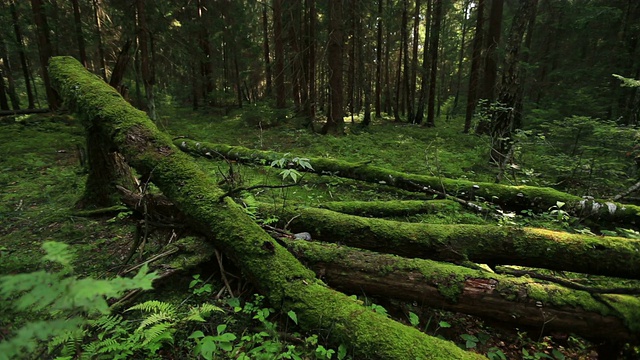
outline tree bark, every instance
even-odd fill
[[[414,120],[415,124],[421,124],[424,118],[425,105],[427,100],[429,84],[428,80],[429,78],[429,42],[430,32],[432,0],[427,0],[427,3],[425,17],[425,32],[422,63],[421,70],[421,86],[417,108],[416,112],[416,116]]]
[[[10,10],[12,18],[13,27],[19,54],[21,66],[25,83],[26,90],[28,99],[28,109],[34,109],[35,107],[34,97],[31,85],[31,81],[25,53],[24,48],[24,42],[19,24],[19,20],[14,1],[10,1]]]
[[[435,127],[435,103],[438,57],[440,27],[442,19],[442,0],[434,0],[434,18],[430,36],[431,40],[430,49],[431,53],[430,76],[429,91],[428,98],[426,126]]]
[[[136,0],[137,30],[136,28],[140,55],[142,79],[144,85],[146,98],[146,109],[150,118],[155,121],[157,117],[156,114],[155,98],[154,94],[155,76],[153,69],[150,46],[151,48],[151,35],[147,26],[146,13],[146,7],[145,0]]]
[[[0,69],[0,110],[6,111],[10,111],[7,95],[6,87],[4,79],[4,75],[2,69]]]
[[[101,4],[101,0],[93,0],[94,20],[95,26],[100,67],[100,73],[104,81],[106,82],[108,81],[107,74],[107,67],[105,57],[105,52],[104,45],[102,39],[102,30],[101,11],[102,13]]]
[[[50,110],[55,110],[59,108],[60,102],[58,96],[51,86],[47,64],[52,55],[52,51],[51,42],[49,36],[49,28],[46,17],[42,0],[31,0],[32,9],[37,30],[39,57],[41,65],[41,73],[45,88],[48,103]]]
[[[267,5],[265,2],[262,6],[262,16],[263,38],[263,55],[265,67],[266,89],[266,95],[267,97],[271,96],[272,90],[272,76],[270,60],[269,37],[268,26]]]
[[[344,47],[343,37],[342,0],[329,0],[329,40],[327,48],[327,59],[329,75],[329,112],[327,120],[322,129],[322,134],[329,134],[338,135],[343,134],[344,130],[343,107],[343,76],[342,72],[343,66],[343,45]]]
[[[635,279],[640,279],[640,241],[632,239],[573,234],[534,228],[502,227],[494,225],[453,225],[409,223],[353,216],[322,209],[289,207],[274,209],[272,205],[263,205],[260,209],[270,215],[275,215],[294,232],[309,232],[313,239],[327,242],[336,241],[348,246],[412,258],[419,258],[462,263],[467,260],[477,263],[497,265],[513,265]]]
[[[523,1],[513,19],[507,44],[499,96],[498,101],[501,108],[492,114],[491,133],[492,142],[491,153],[491,160],[496,162],[502,169],[506,165],[505,162],[509,160],[508,156],[513,142],[512,135],[516,110],[517,106],[516,102],[520,92],[521,82],[519,71],[520,51],[523,38],[528,23],[531,19],[532,13],[537,5],[537,1]]]
[[[382,27],[383,5],[383,0],[378,0],[377,38],[376,53],[376,75],[375,98],[375,114],[376,118],[381,118],[381,101],[382,79],[382,45],[383,47],[382,38]]]
[[[515,325],[519,327],[533,327],[537,333],[548,333],[553,331],[574,333],[593,340],[637,341],[640,330],[637,312],[631,310],[638,306],[637,297],[611,294],[592,295],[585,291],[574,290],[553,284],[543,283],[527,278],[514,278],[428,260],[414,259],[405,259],[395,256],[364,251],[348,247],[304,241],[284,240],[294,255],[314,271],[331,286],[345,293],[398,299],[440,309],[474,315]]]
[[[471,64],[468,93],[467,97],[464,133],[468,133],[470,131],[472,120],[475,110],[477,99],[477,94],[480,68],[482,44],[483,43],[484,7],[484,0],[478,0],[477,9],[477,15],[475,32],[473,42],[472,59]]]
[[[284,47],[282,19],[282,0],[273,0],[273,13],[275,56],[275,65],[274,69],[275,73],[276,101],[276,108],[285,108],[286,106],[284,75]]]
[[[313,121],[316,115],[316,103],[317,99],[316,88],[316,37],[316,9],[315,0],[308,0],[309,16],[308,30],[309,38],[308,72],[309,72],[308,78],[309,90],[309,124],[313,130]]]
[[[117,57],[115,65],[114,65],[109,84],[116,89],[125,97],[124,90],[121,88],[125,73],[129,63],[130,59],[130,55],[129,50],[132,42],[131,39],[127,39],[123,45]]]
[[[73,11],[74,15],[74,21],[76,37],[77,43],[78,43],[79,59],[83,66],[87,67],[87,57],[85,47],[84,36],[82,30],[82,24],[80,8],[78,0],[72,0]]]
[[[574,216],[588,218],[609,226],[613,223],[631,225],[640,222],[640,206],[583,198],[550,188],[527,186],[510,186],[492,183],[476,182],[404,173],[362,163],[354,163],[318,157],[307,157],[317,174],[329,173],[342,177],[383,185],[392,186],[409,191],[422,192],[426,188],[453,195],[459,198],[475,201],[476,197],[490,200],[504,210],[517,211],[529,209],[538,212],[544,212],[561,202],[565,203],[562,209]],[[260,163],[265,160],[270,161],[290,156],[280,153],[250,149],[238,146],[221,145],[184,139],[179,139],[174,142],[181,150],[203,157],[219,156],[238,161]],[[309,169],[297,168],[298,171],[310,171]]]
[[[345,295],[328,288],[294,257],[253,222],[240,206],[224,195],[224,191],[187,156],[174,146],[166,135],[160,132],[144,114],[134,109],[106,84],[98,81],[71,57],[56,57],[50,65],[56,88],[85,121],[101,120],[105,136],[112,136],[118,149],[140,174],[148,174],[153,182],[191,221],[193,228],[211,237],[215,245],[225,251],[236,264],[268,299],[271,305],[285,311],[295,311],[302,329],[332,328],[329,337],[334,343],[345,343],[353,350],[354,356],[384,359],[479,359],[483,356],[463,351],[454,344],[427,336],[417,330],[400,324],[365,308]],[[379,334],[385,334],[384,342],[379,340]]]

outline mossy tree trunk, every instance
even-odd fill
[[[315,240],[336,241],[349,246],[414,258],[424,258],[461,263],[468,260],[476,263],[525,266],[634,279],[640,279],[640,240],[572,234],[534,228],[502,227],[491,225],[453,225],[408,223],[346,215],[323,209],[283,207],[275,209],[270,205],[262,205],[261,210],[277,216],[295,232],[309,232]]]
[[[557,331],[574,333],[593,340],[609,340],[620,342],[637,340],[640,333],[640,314],[636,310],[640,305],[640,300],[636,297],[627,295],[605,294],[592,295],[585,291],[569,289],[558,285],[537,282],[528,277],[515,278],[449,264],[419,259],[408,259],[341,246],[296,240],[285,240],[293,253],[331,286],[347,293],[359,294],[364,292],[368,296],[390,298],[407,301],[434,308],[474,315],[515,325],[530,327],[537,333]]]
[[[274,306],[284,311],[295,311],[303,329],[331,329],[328,336],[335,343],[346,343],[356,356],[380,359],[479,359],[483,356],[461,350],[455,344],[428,336],[367,309],[356,301],[327,287],[309,270],[251,220],[241,207],[224,195],[224,191],[186,155],[173,145],[168,135],[159,131],[144,113],[133,108],[111,87],[84,69],[80,63],[70,57],[56,57],[49,63],[54,85],[68,105],[86,121],[102,121],[104,136],[111,139],[130,165],[142,174],[149,174],[151,180],[176,206],[190,221],[193,228],[211,237],[216,246],[224,250]]]
[[[410,191],[426,191],[430,189],[463,199],[472,200],[479,198],[486,199],[506,210],[517,211],[529,209],[538,212],[544,212],[555,206],[560,202],[564,203],[563,210],[574,216],[587,218],[591,221],[597,221],[608,227],[611,223],[622,224],[636,224],[640,222],[640,207],[602,200],[587,199],[550,188],[527,186],[511,186],[492,183],[477,182],[405,173],[362,163],[353,163],[339,160],[307,156],[316,174],[328,174],[383,185],[391,186]],[[259,163],[263,160],[271,161],[294,155],[250,149],[244,147],[193,141],[186,139],[179,139],[173,143],[184,151],[194,155],[208,157],[223,156],[228,159],[245,162]],[[311,171],[300,167],[297,171]]]

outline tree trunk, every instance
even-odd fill
[[[276,108],[285,108],[286,104],[284,76],[284,42],[282,32],[283,32],[282,19],[282,0],[273,0],[273,13],[275,54],[275,65],[274,69],[275,73],[276,101]]]
[[[82,30],[82,24],[80,8],[78,0],[72,0],[73,11],[74,15],[74,23],[75,27],[76,39],[78,44],[78,48],[80,61],[83,65],[83,66],[87,67],[87,57],[85,48],[84,37]]]
[[[93,0],[94,19],[96,32],[96,36],[98,49],[100,68],[100,72],[104,81],[106,82],[108,81],[107,74],[107,67],[105,57],[105,52],[104,45],[102,39],[102,24],[101,15],[102,11],[101,4],[101,0]]]
[[[329,42],[327,48],[327,60],[329,75],[329,115],[326,122],[321,131],[324,134],[330,134],[339,135],[344,132],[343,105],[343,76],[342,72],[343,50],[344,43],[343,40],[342,0],[329,0]]]
[[[123,79],[130,60],[130,54],[129,52],[132,41],[128,39],[123,45],[117,57],[115,65],[114,65],[109,84],[116,89],[124,96],[122,86]]]
[[[472,57],[466,108],[464,131],[466,134],[470,131],[472,119],[474,114],[477,100],[477,95],[481,58],[481,53],[483,40],[484,10],[484,0],[478,0],[476,25],[473,43]]]
[[[295,311],[303,329],[332,328],[328,338],[335,343],[346,343],[356,357],[374,357],[378,359],[482,359],[481,355],[464,352],[454,344],[427,336],[417,330],[400,324],[367,309],[349,297],[328,288],[286,250],[254,223],[241,207],[224,195],[224,191],[186,155],[181,153],[142,113],[132,108],[106,84],[99,82],[76,61],[68,57],[57,57],[50,65],[57,89],[80,116],[94,113],[104,125],[104,134],[119,134],[113,137],[117,148],[140,174],[148,174],[153,182],[190,221],[194,229],[206,234],[216,246],[224,250],[261,293],[265,294],[271,305],[285,312]],[[378,340],[380,334],[385,334],[384,340]],[[95,119],[85,118],[88,123]],[[77,91],[79,84],[83,91]]]
[[[3,70],[0,67],[0,110],[6,111],[10,110],[7,96],[6,87],[5,83],[4,78]]]
[[[8,55],[8,50],[7,45],[3,38],[0,37],[0,57],[3,61],[3,70],[0,70],[6,76],[7,80],[6,89],[5,88],[4,79],[2,79],[2,89],[4,100],[0,100],[3,104],[6,103],[6,109],[3,107],[4,110],[9,110],[8,105],[7,98],[7,94],[12,106],[13,110],[20,110],[20,103],[19,98],[16,91],[15,82],[12,73],[13,71],[10,59]]]
[[[353,294],[397,299],[409,302],[415,302],[432,308],[465,313],[503,322],[520,327],[532,327],[536,334],[547,334],[551,332],[574,333],[593,340],[637,341],[639,332],[637,316],[632,309],[637,308],[637,301],[635,297],[612,294],[597,294],[598,301],[586,291],[575,290],[553,284],[547,284],[527,278],[515,278],[428,260],[408,259],[341,246],[304,241],[284,240],[292,253],[313,270],[331,286],[348,294]],[[574,300],[567,304],[569,298]]]
[[[453,225],[410,223],[353,216],[322,209],[285,207],[276,208],[272,205],[264,205],[259,208],[266,214],[277,216],[293,232],[309,232],[314,240],[340,243],[348,246],[407,257],[462,263],[468,260],[476,263],[498,265],[513,265],[633,279],[640,279],[640,241],[626,238],[573,234],[534,228],[503,227],[495,225],[475,225],[459,224]]]
[[[416,106],[415,106],[417,86],[418,57],[419,32],[420,14],[421,0],[416,0],[415,3],[414,15],[413,38],[412,60],[411,63],[411,83],[410,94],[411,108],[415,110]],[[415,119],[417,115],[414,111],[411,119],[411,123],[416,123]]]
[[[401,122],[400,113],[400,109],[401,105],[400,101],[401,87],[402,82],[401,81],[401,74],[402,66],[403,52],[404,44],[401,38],[401,43],[399,49],[398,62],[396,76],[395,96],[394,103],[395,104],[393,109],[394,119],[395,122]]]
[[[460,47],[457,70],[456,91],[452,111],[453,113],[457,112],[457,108],[460,94],[461,90],[462,78],[462,71],[464,59],[464,54],[466,49],[466,45],[467,25],[469,13],[469,4],[470,0],[465,0],[463,3],[463,14],[461,34]]]
[[[31,81],[29,73],[29,69],[27,63],[26,55],[24,49],[24,43],[21,31],[19,24],[19,20],[14,1],[10,1],[10,10],[12,18],[13,27],[17,43],[21,66],[22,70],[27,94],[28,100],[28,109],[34,109],[35,107],[34,97],[31,85]]]
[[[502,16],[504,0],[492,0],[489,20],[488,39],[487,46],[485,50],[485,66],[483,74],[484,78],[482,84],[482,91],[480,98],[486,100],[487,110],[495,98],[497,75],[497,48],[500,42],[502,22]],[[476,128],[476,134],[485,134],[489,133],[491,124],[488,119],[482,119]]]
[[[149,117],[154,121],[157,119],[154,93],[155,75],[153,70],[150,47],[151,47],[151,35],[148,28],[146,18],[146,7],[145,0],[136,0],[137,30],[138,43],[140,55],[142,80],[144,85],[146,98],[146,106]]]
[[[519,8],[513,20],[507,44],[502,77],[500,94],[498,98],[501,109],[496,111],[492,114],[491,135],[492,140],[491,159],[503,168],[504,162],[509,160],[508,155],[513,142],[511,138],[513,129],[517,96],[520,92],[521,81],[519,71],[520,52],[522,40],[533,11],[538,3],[535,1],[524,1]]]
[[[60,102],[58,96],[51,86],[47,64],[52,55],[52,51],[51,42],[49,38],[49,28],[43,4],[43,0],[31,0],[32,9],[37,30],[39,55],[41,66],[41,73],[45,88],[49,109],[54,110],[58,109]]]
[[[407,114],[407,123],[414,123],[413,105],[411,89],[411,84],[412,80],[410,79],[411,69],[409,58],[409,54],[408,23],[408,0],[403,0],[403,10],[401,30],[404,57],[403,55],[403,79],[405,94]]]
[[[309,40],[309,58],[308,69],[309,73],[308,77],[309,89],[309,123],[313,130],[313,121],[316,115],[316,103],[317,99],[316,88],[316,37],[315,33],[316,29],[316,11],[315,0],[308,0],[309,18],[308,28]]]
[[[429,71],[429,42],[431,18],[431,8],[432,0],[427,0],[427,4],[425,16],[425,33],[421,71],[421,86],[415,120],[415,124],[421,124],[424,118],[425,105],[427,100],[427,98]]]
[[[377,38],[376,53],[376,75],[375,98],[375,114],[376,118],[381,118],[381,101],[382,79],[382,45],[383,47],[382,38],[382,27],[383,5],[383,0],[378,0]]]
[[[263,54],[265,67],[266,89],[266,95],[267,97],[271,96],[272,92],[272,77],[270,60],[269,37],[268,27],[267,4],[263,2],[262,9],[262,16],[263,38]]]
[[[430,78],[427,111],[427,120],[425,125],[429,127],[435,127],[435,97],[436,93],[437,69],[439,41],[440,27],[442,19],[442,0],[434,0],[434,7],[433,24],[430,35],[431,39],[430,49],[431,53]]]
[[[530,56],[530,50],[537,13],[538,0],[532,0],[533,6],[528,23],[527,29],[523,46],[525,47],[525,51],[523,52],[521,62],[527,65],[520,70],[520,76],[522,80],[519,84],[518,89],[518,94],[515,102],[514,111],[513,128],[516,129],[522,128],[522,123],[524,104],[525,85],[523,82],[527,80],[527,69]]]
[[[391,186],[410,191],[421,192],[431,189],[444,193],[450,193],[459,198],[473,201],[478,197],[492,200],[493,204],[499,205],[504,211],[519,211],[528,209],[539,212],[544,212],[557,205],[557,201],[565,203],[562,209],[575,217],[589,218],[594,221],[598,221],[607,227],[614,223],[631,225],[640,222],[640,206],[619,203],[602,200],[589,200],[550,188],[527,186],[509,186],[492,183],[476,182],[404,173],[362,163],[352,163],[319,157],[307,157],[313,166],[315,173],[320,174],[325,173],[366,182]],[[262,163],[289,156],[281,153],[249,149],[238,146],[232,146],[181,139],[175,141],[176,146],[192,154],[205,157],[218,156],[237,161]],[[297,168],[298,171],[310,171],[309,169]]]

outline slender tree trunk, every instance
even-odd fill
[[[376,53],[376,75],[375,98],[375,114],[376,118],[381,118],[381,99],[382,77],[382,45],[383,47],[382,38],[382,27],[383,5],[383,0],[378,0],[377,38]]]
[[[84,38],[82,30],[82,24],[80,8],[78,0],[72,0],[73,11],[74,15],[74,20],[75,30],[78,46],[80,61],[83,65],[83,66],[87,67],[87,57],[85,47]]]
[[[274,32],[275,54],[275,69],[276,103],[276,108],[282,108],[286,107],[284,75],[284,48],[282,32],[283,32],[282,19],[282,0],[273,0],[273,14]]]
[[[509,160],[507,154],[509,154],[512,143],[511,135],[513,130],[515,113],[516,101],[521,84],[521,80],[519,72],[519,66],[521,45],[528,23],[531,19],[534,10],[537,3],[536,1],[524,1],[521,4],[512,22],[509,37],[507,44],[502,77],[500,94],[498,100],[506,110],[496,111],[492,116],[491,135],[492,139],[491,160],[503,167],[505,161]]]
[[[520,76],[521,80],[519,83],[518,93],[516,99],[514,110],[513,128],[516,129],[522,128],[522,123],[524,104],[523,106],[524,101],[525,85],[524,83],[527,79],[527,66],[520,69]],[[530,54],[530,50],[534,27],[535,27],[535,21],[537,14],[537,8],[538,0],[530,0],[533,2],[532,6],[533,8],[531,12],[529,21],[523,44],[525,51],[523,52],[521,62],[526,64],[529,62]]]
[[[504,0],[492,0],[489,20],[488,39],[487,46],[485,50],[485,66],[483,74],[484,78],[482,82],[480,98],[486,100],[486,106],[489,107],[494,102],[497,83],[497,48],[500,42],[502,23],[502,17]],[[476,134],[485,134],[489,132],[491,124],[487,119],[481,120],[476,129]]]
[[[123,93],[122,85],[124,78],[124,76],[130,60],[130,47],[132,42],[129,38],[123,45],[117,57],[116,62],[113,69],[109,83],[112,87],[116,88],[122,95]]]
[[[12,64],[8,55],[9,53],[7,45],[3,38],[0,38],[0,52],[4,67],[4,72],[6,76],[7,80],[7,94],[11,103],[13,110],[20,110],[20,100],[17,94],[16,89],[15,82],[13,76],[13,69]]]
[[[407,123],[413,123],[414,119],[411,87],[412,79],[410,79],[411,69],[409,57],[409,52],[408,23],[408,0],[403,0],[403,6],[402,25],[401,30],[404,56],[403,57],[403,81],[405,89],[405,97],[407,113]]]
[[[418,59],[418,45],[420,41],[419,36],[420,11],[421,5],[421,0],[415,0],[413,34],[412,45],[413,43],[411,66],[411,72],[409,97],[412,111],[411,114],[411,123],[416,123],[415,118],[418,115],[412,110],[416,108],[415,100],[416,102],[417,81]]]
[[[101,15],[102,11],[101,6],[101,0],[93,0],[94,19],[96,32],[96,36],[98,49],[100,68],[100,72],[105,82],[108,81],[107,74],[107,69],[105,57],[105,52],[104,45],[102,39],[102,24]]]
[[[147,112],[150,118],[154,121],[156,120],[156,114],[154,92],[155,76],[152,69],[150,49],[151,36],[146,21],[146,7],[145,0],[136,0],[137,29],[137,33],[141,65],[142,80],[145,88],[146,102]]]
[[[33,14],[37,30],[39,55],[41,66],[41,72],[46,92],[48,104],[50,109],[54,110],[58,109],[60,101],[57,94],[51,86],[47,65],[49,60],[52,56],[52,51],[51,42],[49,38],[49,28],[43,5],[43,0],[31,0]]]
[[[338,135],[343,133],[344,120],[343,117],[343,76],[342,72],[343,50],[344,43],[343,38],[342,0],[329,0],[329,40],[327,54],[327,60],[329,75],[329,115],[325,124],[322,129],[322,134],[333,134]]]
[[[385,80],[384,81],[385,86],[384,87],[385,91],[384,100],[384,112],[388,114],[391,113],[392,104],[391,87],[391,72],[390,74],[391,62],[390,56],[391,50],[391,35],[390,26],[386,26],[386,40],[384,43],[385,48],[384,63],[384,70],[385,68],[384,76]],[[387,0],[387,9],[390,10],[391,6],[391,0]]]
[[[4,78],[3,69],[0,68],[0,110],[2,110],[6,111],[10,110],[7,95],[5,82]]]
[[[425,105],[427,100],[428,93],[429,65],[429,36],[430,38],[432,0],[427,0],[427,3],[425,17],[425,32],[422,63],[421,70],[421,86],[415,118],[414,121],[415,124],[421,124],[424,118]]]
[[[234,63],[236,86],[237,94],[238,108],[242,108],[243,104],[242,87],[238,62],[237,48],[234,51]]]
[[[473,45],[469,84],[466,107],[465,123],[464,128],[464,133],[468,133],[470,131],[472,119],[475,111],[477,95],[481,56],[483,32],[484,16],[484,8],[485,0],[478,0],[477,9],[477,15],[475,32],[473,41]]]
[[[429,87],[427,117],[426,126],[431,127],[435,127],[435,106],[436,86],[439,42],[440,26],[442,19],[442,0],[434,0],[434,4],[433,25],[430,33],[431,40],[430,49],[431,55],[430,82]]]
[[[24,43],[21,30],[19,24],[19,20],[14,1],[10,1],[10,10],[12,18],[13,28],[15,35],[22,70],[27,94],[28,100],[28,109],[35,109],[35,104],[34,97],[31,84],[31,78],[24,49]]]
[[[465,0],[463,3],[463,14],[461,34],[460,49],[458,60],[456,86],[456,90],[452,112],[456,111],[458,104],[461,90],[462,78],[462,71],[464,59],[464,55],[466,48],[466,38],[468,26],[467,25],[467,20],[469,12],[469,0]]]
[[[317,99],[316,88],[316,39],[315,31],[316,25],[316,11],[315,0],[308,0],[309,16],[308,30],[309,38],[309,58],[308,69],[309,73],[308,77],[309,89],[309,111],[310,125],[313,126],[313,121],[316,114],[316,103]]]
[[[402,83],[401,79],[402,71],[401,73],[402,68],[403,50],[404,45],[401,39],[397,64],[396,80],[395,93],[395,97],[394,101],[395,105],[393,109],[394,119],[395,122],[401,122],[400,113],[400,109],[401,105],[400,101],[401,93],[401,87]]]
[[[263,39],[263,53],[265,66],[266,88],[266,95],[267,97],[271,96],[272,90],[272,76],[270,60],[269,35],[268,29],[268,25],[267,4],[263,2],[262,11]]]

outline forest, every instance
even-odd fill
[[[0,0],[0,129],[0,359],[640,359],[640,60],[640,2],[631,0],[77,0]]]

